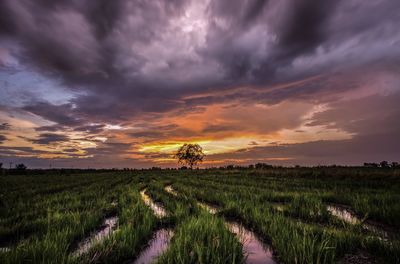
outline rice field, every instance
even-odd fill
[[[327,167],[323,168],[220,169],[196,170],[152,170],[81,172],[68,174],[52,171],[39,175],[32,171],[24,175],[0,175],[0,263],[214,263],[400,263],[400,171],[394,169]]]

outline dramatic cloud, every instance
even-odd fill
[[[11,126],[10,125],[9,123],[0,123],[0,131],[3,130],[9,130]]]
[[[200,142],[209,154],[219,158],[219,163],[240,158],[241,150],[249,148],[249,153],[268,153],[275,149],[268,145],[274,142],[289,152],[282,153],[290,164],[315,161],[306,155],[309,145],[341,145],[337,149],[354,155],[346,161],[330,147],[322,147],[332,162],[357,163],[362,158],[400,159],[390,151],[367,149],[362,154],[347,151],[354,144],[361,144],[365,138],[379,143],[379,135],[393,135],[399,112],[396,102],[400,88],[399,68],[400,48],[400,2],[391,0],[364,1],[360,0],[230,0],[182,1],[100,0],[96,1],[60,0],[47,1],[2,0],[0,4],[0,133],[4,159],[22,158],[38,167],[52,159],[61,165],[92,166],[149,166],[155,163],[171,165],[170,153],[183,141]],[[251,159],[263,158],[252,155]],[[15,148],[30,148],[22,151]],[[304,155],[298,155],[303,148]]]
[[[33,143],[38,144],[44,145],[61,142],[65,142],[69,140],[69,137],[64,135],[54,134],[49,133],[39,134],[39,138],[31,140]]]

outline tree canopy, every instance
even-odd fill
[[[186,164],[192,169],[194,165],[196,165],[201,162],[202,162],[205,155],[201,146],[197,144],[186,144],[186,143],[180,147],[176,153],[175,152],[174,158],[177,158],[179,163],[184,164]]]

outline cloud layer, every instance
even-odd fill
[[[380,0],[369,3],[361,0],[338,1],[298,0],[140,1],[87,1],[43,0],[37,1],[5,0],[0,3],[0,154],[4,160],[21,159],[36,166],[48,163],[50,159],[61,166],[146,166],[157,163],[171,165],[170,152],[184,141],[196,141],[205,145],[212,161],[222,163],[231,161],[246,162],[263,159],[279,162],[284,158],[291,163],[353,163],[365,159],[400,159],[398,154],[377,144],[399,132],[395,121],[400,115],[394,99],[399,97],[400,3],[390,0]],[[367,137],[372,146],[361,153],[355,152],[345,160],[342,154],[352,148],[360,148]],[[320,161],[306,151],[319,145],[327,159]],[[326,146],[343,146],[332,149]]]

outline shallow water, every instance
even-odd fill
[[[175,196],[179,195],[178,194],[172,187],[173,186],[169,185],[165,187],[165,191]]]
[[[206,210],[210,213],[212,214],[216,214],[217,213],[219,209],[217,207],[213,206],[210,205],[205,203],[199,202],[197,202],[198,206]]]
[[[276,264],[276,263],[273,257],[273,253],[271,248],[263,244],[257,237],[254,232],[247,229],[242,225],[236,222],[227,222],[228,229],[237,236],[243,247],[244,254],[246,258],[245,263],[250,264]],[[212,214],[216,214],[219,210],[218,208],[204,203],[198,202],[198,205],[202,208],[208,211]]]
[[[285,208],[285,204],[279,204],[277,203],[272,205],[274,209],[278,211],[279,212],[284,212]]]
[[[154,262],[158,256],[165,252],[168,247],[168,246],[173,235],[173,233],[172,229],[159,229],[154,235],[153,239],[149,242],[149,246],[144,249],[138,257],[132,264],[145,264]]]
[[[361,220],[352,212],[348,209],[341,207],[337,206],[327,205],[327,210],[333,215],[351,224],[360,224]],[[371,221],[366,221],[368,222],[363,223],[362,227],[367,230],[374,233],[381,238],[381,239],[386,240],[390,237],[389,233],[378,226],[378,225],[371,223]]]
[[[332,215],[337,217],[342,220],[351,224],[358,224],[361,222],[355,214],[349,210],[348,209],[336,206],[329,205],[328,204],[327,209]]]
[[[11,251],[12,250],[8,247],[0,247],[0,253],[3,253]]]
[[[366,222],[363,226],[365,229],[376,234],[379,238],[385,241],[387,241],[391,238],[393,237],[389,232],[383,229],[377,225]]]
[[[117,226],[118,221],[118,217],[111,217],[104,220],[103,224],[101,229],[91,234],[91,236],[85,239],[78,244],[78,248],[75,252],[74,254],[77,255],[81,255],[88,252],[91,247],[96,243],[107,237],[114,231]]]
[[[140,192],[140,193],[143,200],[146,205],[150,207],[153,211],[154,215],[159,218],[165,217],[167,214],[164,208],[161,206],[155,203],[146,193],[146,189],[145,189]]]
[[[271,248],[260,241],[255,234],[255,233],[247,229],[242,225],[238,223],[234,222],[227,223],[229,230],[236,235],[239,239],[243,246],[244,256],[245,254],[246,259],[245,263],[250,264],[277,264],[273,257],[273,252]]]

